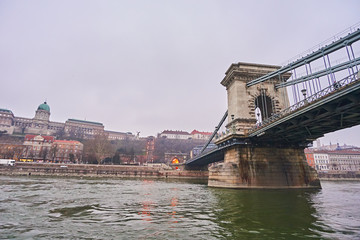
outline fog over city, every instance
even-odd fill
[[[141,136],[155,135],[165,129],[189,131],[194,129],[212,132],[227,109],[227,91],[220,83],[230,65],[239,62],[279,65],[360,21],[360,0],[331,1],[327,0],[315,1],[220,1],[206,0],[186,1],[151,0],[107,1],[82,0],[70,1],[33,1],[0,0],[0,79],[1,83],[0,108],[10,109],[15,116],[33,118],[38,105],[46,101],[51,109],[50,121],[64,122],[70,118],[104,123],[106,130],[137,133]],[[323,144],[334,143],[360,145],[360,126],[330,134],[321,139]]]

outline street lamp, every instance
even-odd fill
[[[306,94],[307,90],[306,89],[302,89],[301,91],[302,95],[303,93],[304,99],[306,99]]]
[[[306,98],[306,94],[307,90],[306,89],[302,89],[301,91],[304,97],[304,104],[307,104],[308,102]]]

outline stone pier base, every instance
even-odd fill
[[[208,185],[212,187],[235,188],[272,188],[276,189],[285,188],[321,188],[319,179],[315,170],[308,166],[305,157],[303,148],[285,147],[262,147],[247,145],[236,145],[226,150],[224,157],[224,162],[216,165],[209,168],[209,174]]]

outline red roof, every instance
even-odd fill
[[[306,153],[310,153],[327,154],[349,154],[347,155],[353,154],[357,155],[360,154],[360,151],[357,149],[349,149],[331,150],[325,150],[309,149],[305,149],[304,152]]]
[[[347,154],[351,155],[352,154],[356,154],[356,155],[360,154],[360,151],[356,149],[357,150],[345,149],[340,149],[342,150],[338,150],[328,151],[329,154]]]
[[[29,135],[31,134],[25,136],[25,140],[32,140],[37,136],[42,136],[40,137],[44,138],[45,141],[54,141],[55,138],[52,136],[35,135]]]
[[[202,132],[195,130],[194,129],[191,133],[191,135],[197,134],[206,135],[212,135],[212,133],[210,132]]]

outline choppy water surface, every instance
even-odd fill
[[[210,188],[203,184],[180,181],[101,179],[52,178],[0,176],[0,239],[309,239],[360,239],[360,182],[322,182],[323,189],[314,191],[288,190],[235,190]]]

